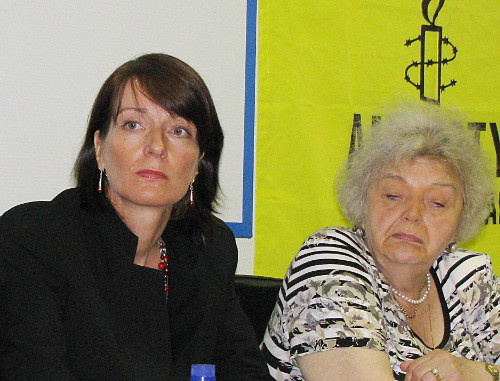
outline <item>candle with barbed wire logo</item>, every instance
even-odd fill
[[[406,67],[405,74],[405,80],[420,90],[420,99],[440,104],[441,94],[447,87],[454,86],[458,82],[454,79],[450,80],[448,84],[442,85],[442,67],[455,59],[458,51],[456,47],[451,43],[447,37],[443,37],[443,32],[441,26],[436,25],[436,20],[439,13],[444,4],[445,0],[439,0],[433,15],[432,20],[429,16],[429,6],[432,0],[422,0],[422,14],[424,18],[428,23],[421,26],[421,34],[417,37],[406,41],[405,46],[410,46],[417,41],[420,41],[420,61],[414,61]],[[412,80],[409,73],[411,69],[416,67],[420,67],[420,78],[419,83]],[[443,45],[451,46],[452,58],[443,58]]]

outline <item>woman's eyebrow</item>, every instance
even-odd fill
[[[133,110],[131,111],[136,111],[143,114],[147,113],[147,109],[138,107],[124,107],[119,110],[117,114],[118,115],[123,112],[126,111]]]
[[[384,176],[383,176],[379,179],[382,180],[387,180],[391,179],[406,182],[408,181],[403,177],[399,175],[395,175],[389,174]],[[432,186],[436,186],[450,188],[456,191],[457,187],[455,184],[451,183],[446,183],[437,182],[429,184]]]
[[[454,194],[459,193],[461,192],[461,188],[455,184],[449,183],[433,183],[430,185],[434,186],[447,189],[450,189]]]
[[[397,175],[388,174],[381,177],[380,176],[380,180],[393,179],[407,182],[406,181],[402,176],[398,175]]]

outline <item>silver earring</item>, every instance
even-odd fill
[[[101,170],[100,171],[98,186],[97,191],[100,193],[102,193],[103,189],[103,172],[105,171]]]
[[[457,250],[458,249],[458,245],[457,242],[452,242],[447,246],[446,250],[449,252],[453,252]]]
[[[194,187],[193,185],[194,181],[190,183],[189,188],[190,194],[190,198],[189,205],[192,206],[195,204],[194,197]]]

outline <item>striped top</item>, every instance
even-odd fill
[[[395,379],[404,380],[404,374],[400,368],[401,362],[423,356],[431,351],[407,325],[405,317],[391,293],[386,278],[378,270],[362,238],[347,228],[339,227],[329,227],[316,232],[307,239],[288,269],[266,332],[262,345],[271,375],[277,380],[304,380],[296,361],[297,356],[343,347],[362,347],[384,352],[388,355]],[[500,344],[499,282],[492,270],[490,259],[487,255],[466,250],[460,249],[453,252],[443,252],[430,269],[438,288],[445,318],[445,333],[442,341],[437,347],[463,358],[499,364]]]

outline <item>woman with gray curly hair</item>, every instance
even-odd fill
[[[498,380],[500,348],[499,284],[487,255],[457,248],[457,243],[466,241],[476,234],[487,217],[493,194],[493,178],[476,141],[456,118],[435,105],[423,104],[401,108],[378,124],[373,131],[371,141],[353,155],[346,166],[339,189],[339,203],[355,228],[329,227],[316,232],[307,239],[288,269],[262,345],[271,374],[278,380],[446,380]]]

